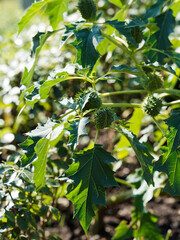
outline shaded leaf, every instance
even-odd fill
[[[172,45],[168,38],[170,33],[174,31],[173,30],[175,25],[175,19],[173,15],[172,15],[173,13],[171,9],[169,9],[169,10],[162,14],[156,17],[155,21],[158,27],[159,27],[159,31],[157,31],[155,35],[156,35],[157,43],[157,49],[161,49],[166,50]]]
[[[147,9],[145,15],[144,13],[143,19],[145,20],[149,18],[154,18],[158,16],[161,12],[161,9],[164,3],[164,0],[159,0],[154,4],[152,4],[150,8]]]
[[[169,179],[169,180],[164,190],[166,191],[172,196],[180,195],[180,148],[179,150],[180,142],[180,110],[175,110],[177,111],[173,111],[171,116],[165,121],[168,126],[169,131],[166,135],[167,139],[167,147],[162,147],[163,154],[160,158],[155,164],[154,170],[158,170],[158,171],[166,173]]]
[[[74,159],[75,161],[69,168],[66,172],[66,177],[72,181],[72,188],[66,196],[73,203],[75,210],[74,217],[78,218],[83,228],[86,233],[92,219],[95,214],[94,211],[97,205],[105,205],[105,187],[116,186],[118,185],[114,179],[113,172],[111,169],[110,164],[116,160],[99,145],[95,145],[93,149],[85,151],[81,151],[81,152],[74,155]]]
[[[17,223],[19,227],[22,231],[27,231],[28,227],[28,223],[25,218],[26,217],[17,216]]]
[[[117,29],[120,35],[124,35],[126,37],[127,41],[128,41],[132,44],[137,47],[137,43],[135,42],[134,38],[131,33],[131,29],[129,28],[127,28],[127,26],[125,22],[123,21],[113,20],[111,21],[106,21],[106,23],[112,26],[116,29]]]
[[[97,45],[103,40],[103,38],[100,31],[101,28],[97,26],[93,26],[92,29],[83,29],[74,31],[76,38],[76,39],[72,44],[77,50],[77,63],[81,65],[82,65],[83,68],[90,67],[90,69],[91,71],[93,67],[100,56],[99,52],[96,49]]]
[[[141,75],[137,69],[135,68],[131,68],[126,65],[116,65],[118,66],[113,66],[111,67],[110,72],[114,72],[115,70],[115,72],[128,73],[133,75],[140,76]]]
[[[131,146],[136,154],[137,157],[139,161],[143,171],[143,176],[149,186],[149,184],[153,184],[152,167],[152,160],[154,159],[150,154],[147,147],[141,143],[139,141],[135,135],[130,131],[126,129],[122,128],[121,129],[121,133],[127,138],[131,145]]]
[[[119,225],[115,230],[116,230],[116,232],[112,239],[113,240],[122,240],[131,239],[129,238],[133,237],[133,229],[129,226],[128,226],[126,221],[121,221]]]

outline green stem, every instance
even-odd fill
[[[109,92],[100,94],[100,97],[105,97],[115,95],[126,94],[141,93],[145,93],[148,91],[144,90],[123,90],[121,91]]]
[[[104,37],[113,43],[118,47],[120,48],[129,55],[131,55],[131,53],[123,43],[124,42],[120,41],[122,42],[118,41],[112,37],[101,31],[102,36]]]
[[[119,204],[120,203],[125,201],[126,200],[131,198],[133,193],[133,191],[131,190],[126,190],[128,191],[124,191],[120,193],[109,196],[106,200],[106,203],[107,207]]]
[[[102,107],[127,107],[136,108],[140,108],[141,106],[141,104],[131,103],[104,103],[103,102]]]
[[[96,136],[95,137],[94,144],[96,144],[98,137],[99,130],[96,130]]]
[[[72,110],[64,114],[60,117],[60,120],[64,118],[66,116],[75,111],[76,110]]]
[[[163,106],[172,106],[170,105],[180,104],[180,100],[175,100],[177,101],[173,101],[169,103],[164,103]]]
[[[152,117],[153,120],[156,125],[162,133],[165,138],[166,133],[165,132],[162,128],[158,122],[155,118],[156,117]]]
[[[163,144],[164,146],[164,144],[167,140],[166,136],[165,138],[164,136],[160,141],[158,145],[154,148],[154,151],[158,151],[161,147]]]
[[[138,93],[142,94],[147,93],[147,90],[141,89],[139,90],[125,90],[110,92],[108,92],[100,94],[100,97],[112,96],[113,95],[128,94]],[[172,89],[158,89],[153,92],[155,93],[166,93],[170,94],[177,95],[179,96],[180,94],[180,90]],[[171,103],[170,105],[172,105]]]
[[[128,186],[132,188],[134,188],[134,185],[130,183],[129,183],[126,181],[122,179],[118,178],[115,177],[116,182],[120,184]]]
[[[172,230],[170,228],[167,232],[165,239],[165,240],[169,240],[170,237],[172,233]]]

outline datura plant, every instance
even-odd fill
[[[26,134],[27,139],[20,144],[21,150],[21,174],[25,170],[33,173],[33,179],[37,192],[46,185],[47,177],[47,162],[51,160],[52,154],[60,153],[59,160],[67,164],[65,169],[59,167],[59,176],[55,180],[66,188],[64,196],[72,202],[74,209],[74,217],[78,219],[86,234],[94,216],[96,216],[100,208],[109,204],[106,195],[106,188],[119,187],[120,191],[123,184],[131,189],[130,197],[135,199],[131,224],[123,220],[117,228],[113,239],[157,239],[164,239],[156,223],[156,216],[147,210],[146,205],[151,199],[155,190],[161,189],[172,196],[180,196],[180,100],[179,79],[180,55],[176,49],[180,45],[175,32],[178,3],[174,1],[166,1],[158,0],[153,4],[143,3],[145,7],[141,9],[141,1],[105,1],[83,0],[76,1],[75,7],[70,0],[41,0],[32,4],[18,24],[20,33],[33,16],[44,13],[48,18],[52,30],[45,32],[38,32],[33,39],[33,49],[34,63],[30,69],[25,68],[21,81],[22,89],[18,110],[20,116],[27,107],[35,108],[36,104],[48,102],[54,106],[54,111],[48,119]],[[54,76],[50,75],[47,79],[34,80],[34,74],[47,40],[51,40],[52,45],[55,38],[59,38],[60,49],[59,54],[66,50],[72,53],[70,58],[61,64],[61,70],[55,72]],[[117,163],[125,160],[132,149],[134,151],[139,162],[140,170],[136,172],[125,180],[116,177]],[[107,151],[100,143],[103,132],[115,132],[115,139],[108,139],[109,144],[114,146],[112,152]],[[147,188],[143,193],[136,194],[143,180],[146,182]],[[152,125],[151,134],[155,140],[148,142],[147,126]],[[143,196],[148,189],[151,185],[152,196],[146,201]],[[68,21],[75,12],[78,17],[76,22]],[[83,145],[84,136],[89,136],[89,144]],[[61,95],[54,94],[55,90],[61,89]],[[157,175],[163,178],[160,185],[157,179]],[[72,86],[71,91],[67,90],[67,86]],[[64,144],[59,149],[59,141]],[[67,65],[72,66],[69,72]],[[62,155],[65,147],[66,154]],[[65,18],[64,11],[69,18]],[[130,10],[136,7],[136,11]],[[108,13],[112,11],[113,15]]]

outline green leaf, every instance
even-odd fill
[[[25,232],[26,230],[27,232],[28,227],[28,223],[25,218],[26,217],[17,216],[17,223],[20,229]]]
[[[142,27],[147,25],[147,21],[145,21],[141,19],[136,16],[132,19],[132,20],[127,26],[126,24],[126,28],[131,28],[137,26]]]
[[[50,140],[46,138],[43,139],[39,140],[35,147],[35,151],[37,155],[37,160],[33,163],[34,167],[34,175],[33,179],[36,185],[37,191],[45,185],[45,178],[46,168],[47,156],[49,148],[49,142]]]
[[[115,229],[116,231],[115,235],[113,236],[112,240],[122,240],[131,239],[129,238],[133,237],[133,229],[129,226],[128,226],[126,221],[121,221],[121,222],[117,228]]]
[[[180,144],[180,110],[175,110],[177,111],[173,111],[171,116],[165,121],[167,123],[169,131],[166,135],[167,139],[167,147],[162,147],[163,154],[160,158],[155,164],[154,170],[158,170],[158,171],[166,173],[169,179],[169,180],[164,190],[166,191],[172,196],[180,195],[180,152],[179,148]]]
[[[39,42],[39,46],[36,46],[35,60],[34,61],[33,65],[29,71],[28,70],[25,66],[25,70],[21,80],[21,84],[27,86],[25,87],[29,87],[30,84],[33,76],[36,64],[37,63],[39,54],[42,48],[46,41],[51,35],[55,33],[56,32],[46,32],[48,33],[40,34],[39,35],[40,40]]]
[[[61,107],[75,110],[77,106],[77,103],[71,98],[65,98],[67,97],[64,98],[60,101],[57,102],[59,103]]]
[[[70,137],[68,145],[69,145],[72,151],[74,151],[74,150],[78,144],[79,138],[81,136],[87,135],[87,132],[85,127],[89,122],[89,118],[87,117],[82,117],[81,119],[76,121],[72,122],[68,128],[67,129],[70,133]]]
[[[114,179],[113,172],[109,164],[116,161],[111,155],[111,154],[107,152],[99,145],[95,145],[93,149],[85,151],[81,151],[81,152],[74,155],[74,159],[75,161],[69,168],[66,172],[66,176],[72,181],[72,188],[66,196],[73,203],[75,210],[74,217],[78,218],[83,228],[86,233],[92,219],[95,214],[94,211],[97,205],[106,205],[105,200],[105,187],[118,186],[118,185]]]
[[[176,17],[179,12],[180,6],[180,1],[173,1],[171,7],[170,7],[173,11],[173,15]]]
[[[152,166],[152,160],[154,159],[149,152],[147,147],[141,143],[139,141],[135,135],[130,131],[126,129],[122,128],[120,129],[121,133],[127,138],[131,145],[131,146],[136,154],[137,157],[139,161],[143,171],[143,176],[149,186],[149,184],[153,184]]]
[[[82,65],[83,68],[90,67],[90,72],[100,56],[99,52],[96,49],[97,45],[103,40],[103,38],[100,31],[101,28],[97,26],[93,26],[92,29],[83,29],[74,31],[76,38],[76,39],[72,44],[77,50],[77,63],[81,65]]]
[[[55,220],[55,221],[59,221],[61,216],[60,217],[60,213],[58,209],[54,207],[51,206],[50,209],[51,213],[52,211],[53,217]]]
[[[38,2],[32,4],[30,8],[27,10],[25,14],[22,18],[18,24],[19,29],[18,34],[19,34],[32,18],[36,15],[40,15],[42,13],[42,9],[45,7],[48,2],[53,1],[51,0],[46,0]]]
[[[58,25],[63,19],[63,13],[67,11],[68,11],[67,2],[68,4],[69,0],[53,0],[53,1],[51,0],[47,5],[45,12],[49,17],[50,23],[53,29],[55,30]]]
[[[161,13],[161,9],[164,3],[164,0],[159,0],[154,4],[152,4],[150,8],[147,9],[145,15],[143,17],[144,21],[145,20],[149,18],[154,18],[160,14]]]
[[[25,134],[28,136],[33,139],[36,138],[40,139],[43,138],[49,138],[49,137],[52,132],[53,128],[53,127],[58,123],[52,120],[53,119],[48,119],[46,123],[44,124],[38,124],[38,127],[37,125],[36,129],[33,130]]]
[[[120,1],[122,0],[107,0],[110,2],[117,6],[117,7],[122,8],[123,6],[122,2]]]
[[[139,76],[141,75],[137,69],[135,68],[131,68],[125,65],[118,65],[116,66],[112,66],[110,70],[110,72],[114,72],[127,73],[134,75]]]
[[[168,133],[168,145],[169,153],[171,153],[177,149],[180,145],[180,110],[174,110],[171,115],[165,122],[168,126],[168,128],[170,132],[170,137]]]
[[[133,234],[135,238],[140,238],[142,237],[146,239],[160,240],[164,240],[163,236],[160,234],[160,230],[157,225],[157,223],[158,217],[153,214],[149,212],[145,212],[142,214],[141,212],[140,221],[140,227],[136,230],[134,230],[134,234]]]
[[[173,13],[171,9],[170,9],[165,12],[166,13],[160,14],[160,15],[156,17],[155,21],[158,27],[159,27],[159,31],[157,31],[155,35],[156,35],[157,43],[157,49],[161,49],[166,50],[172,45],[168,38],[170,33],[172,33],[174,29],[175,23],[175,19],[173,15],[172,15]]]
[[[64,81],[68,79],[69,76],[67,72],[62,72],[58,74],[58,78],[50,80],[43,81],[45,82],[40,86],[40,91],[39,89],[41,99],[47,99],[49,95],[50,89],[57,84]]]
[[[5,217],[10,221],[13,223],[15,223],[15,215],[9,211],[6,211],[5,213]]]
[[[141,128],[141,122],[144,115],[144,113],[141,108],[136,108],[133,113],[133,114],[131,118],[128,122],[130,127],[129,130],[133,132],[134,134],[138,136],[139,132]],[[120,140],[116,146],[115,151],[117,151],[118,157],[119,158],[121,159],[125,157],[129,154],[130,148],[130,143],[124,135],[122,135]]]
[[[124,35],[126,37],[127,41],[128,41],[132,44],[137,47],[137,45],[131,33],[131,29],[129,28],[127,28],[127,26],[125,22],[116,20],[111,20],[113,21],[106,21],[106,23],[112,26],[116,29],[117,29],[120,35]]]
[[[60,47],[61,48],[68,39],[73,35],[75,30],[83,24],[81,21],[80,23],[65,25],[66,30],[65,31],[63,35],[62,36]]]

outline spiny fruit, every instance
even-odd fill
[[[136,43],[138,44],[142,41],[143,37],[142,31],[139,26],[136,26],[131,28],[131,33]]]
[[[144,88],[151,92],[152,92],[163,87],[163,81],[162,76],[158,73],[148,73],[147,75],[147,79],[145,79],[143,83],[144,83]]]
[[[96,18],[96,9],[97,11],[95,3],[93,0],[79,0],[78,3],[78,8],[83,18],[88,21],[94,21]]]
[[[148,98],[147,96],[143,102],[142,106],[144,111],[149,115],[153,117],[159,114],[160,111],[162,107],[162,100],[153,96],[148,96]]]
[[[101,99],[98,95],[97,92],[93,91],[94,92],[89,93],[89,95],[87,99],[87,101],[84,106],[83,109],[84,110],[94,109],[98,109],[100,108],[102,104],[102,100]]]
[[[102,129],[110,126],[114,119],[114,116],[112,110],[109,108],[102,108],[98,110],[97,110],[94,116],[95,124],[96,128],[98,129]]]

